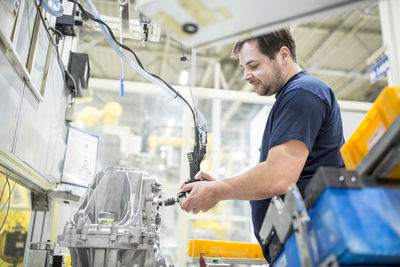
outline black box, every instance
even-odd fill
[[[62,16],[56,18],[56,29],[62,33],[62,34],[70,36],[76,36],[76,25],[75,21],[76,11],[76,5],[75,3],[64,0],[63,3],[64,11]]]
[[[88,83],[90,72],[90,67],[88,54],[82,53],[70,52],[70,55],[68,65],[68,70],[71,75],[74,79],[77,91],[77,96],[82,98],[83,94],[82,89],[88,89]],[[67,74],[67,85],[71,92],[74,88],[74,84],[70,76],[69,78]]]

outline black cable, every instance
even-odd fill
[[[13,189],[12,187],[11,194],[9,190],[9,197],[5,203],[5,204],[0,210],[1,213],[4,210],[5,206],[10,199],[10,195],[12,194],[16,183],[14,181]],[[9,184],[9,180],[8,175],[4,173],[5,172],[0,171],[0,173],[4,174],[5,175],[7,175],[7,176],[6,176],[5,176],[6,180],[5,185],[4,183],[3,190],[2,194],[3,196],[4,189],[7,183]]]
[[[5,190],[6,183],[4,183],[4,184],[0,198],[0,204],[2,199],[4,192],[4,188]],[[7,178],[7,176],[4,177]]]
[[[144,71],[152,76],[157,79],[161,81],[171,90],[178,96],[180,97],[190,106],[186,100],[173,88],[165,81],[162,78],[155,74],[148,72],[143,65],[141,61],[134,51],[127,46],[119,42],[116,38],[111,28],[105,22],[101,20],[96,18],[94,15],[89,12],[85,10],[81,4],[75,0],[67,0],[76,4],[77,4],[80,9],[81,9],[82,13],[92,20],[105,26],[107,30],[111,37],[117,45],[133,54],[134,57],[138,64]]]
[[[36,0],[34,0],[35,5],[38,11],[39,15],[47,34],[51,42],[54,46],[56,50],[56,54],[58,63],[61,70],[62,74],[65,84],[67,84],[67,80],[66,75],[72,80],[74,88],[73,91],[73,97],[74,99],[77,95],[77,87],[74,79],[67,69],[65,67],[61,61],[61,59],[58,48],[58,44],[60,40],[61,40],[63,36],[61,32],[56,29],[53,29],[51,26],[50,28],[56,35],[57,42],[55,42],[48,28],[46,27],[46,23],[40,8],[41,5],[43,0],[40,0],[39,5]]]
[[[4,202],[4,206],[3,204],[0,210],[0,213],[3,212],[3,211],[8,204],[9,202],[9,195],[5,203]],[[6,180],[5,185],[9,185],[9,182],[7,177]],[[10,196],[10,191],[9,194]]]
[[[198,136],[199,132],[196,125],[195,126],[195,146],[194,150],[197,151],[200,149],[199,145]],[[195,107],[194,99],[192,91],[192,88],[189,82],[189,85],[188,85],[192,101],[193,108],[194,107]],[[183,47],[181,43],[179,43],[181,48],[182,55],[181,60],[181,62],[183,58],[186,62],[187,61],[187,57],[185,55]],[[192,75],[191,71],[190,70],[189,74]],[[197,110],[194,112],[197,113]],[[195,121],[196,123],[196,120]]]
[[[192,101],[192,104],[194,108],[195,106],[194,99],[192,91],[192,86],[191,88],[190,82],[188,88],[189,86],[189,88]],[[184,52],[183,45],[180,43],[179,42],[182,54],[181,61],[183,57],[186,61],[187,59],[187,57],[186,57]],[[190,70],[189,74],[192,75],[192,73]]]
[[[3,171],[0,170],[0,173],[4,175],[6,179],[11,178],[12,180],[12,176],[11,176]]]
[[[11,196],[12,192],[11,193],[11,188],[10,184],[8,180],[8,177],[6,177],[6,182],[8,185],[9,192],[8,203],[7,211],[4,219],[2,224],[0,228],[0,233],[1,231],[2,230],[8,216],[10,205],[11,200]],[[15,184],[14,185],[15,187]],[[13,188],[14,190],[14,187]]]
[[[110,35],[114,42],[122,48],[132,53],[141,69],[142,69],[148,74],[164,83],[168,88],[169,89],[176,94],[175,98],[178,97],[182,99],[187,105],[190,109],[192,113],[195,123],[195,129],[197,129],[196,121],[197,121],[195,113],[193,109],[186,99],[182,97],[178,91],[177,91],[164,80],[161,77],[146,70],[143,65],[136,53],[127,46],[123,44],[122,44],[116,39],[114,34],[111,28],[103,21],[99,19],[95,18],[95,16],[89,12],[85,10],[81,4],[78,1],[74,0],[67,0],[70,2],[77,4],[77,5],[84,15],[85,15],[90,19],[105,26]]]
[[[50,40],[54,46],[58,47],[58,45],[54,43],[53,36],[52,38],[51,34],[46,26],[45,20],[42,13],[40,9],[40,7],[42,4],[43,0],[40,0],[39,5],[36,0],[34,0],[35,5],[39,13],[40,18],[46,30],[48,36]]]
[[[99,19],[98,19],[92,14],[83,8],[83,7],[78,1],[74,0],[68,0],[68,1],[76,4],[82,12],[85,15],[90,19],[105,26],[107,29],[107,30],[114,41],[114,42],[124,49],[127,50],[133,54],[139,66],[144,70],[146,70],[145,69],[140,60],[134,51],[132,50],[127,46],[121,43],[116,39],[114,34],[111,28],[103,21]]]
[[[105,26],[109,34],[113,40],[117,45],[133,54],[140,68],[147,73],[153,77],[157,79],[166,85],[168,89],[175,93],[175,98],[178,97],[189,107],[192,113],[193,118],[194,122],[195,135],[195,153],[197,154],[199,147],[199,143],[198,139],[199,131],[197,123],[197,118],[196,113],[192,107],[185,98],[182,97],[180,93],[171,86],[163,79],[157,75],[150,72],[145,69],[142,63],[136,53],[127,46],[121,43],[116,39],[114,34],[112,30],[105,22],[100,19],[95,18],[95,16],[89,12],[85,10],[79,2],[75,0],[68,0],[68,1],[76,4],[85,16],[94,21]],[[58,49],[57,52],[58,55]],[[42,1],[44,0],[39,0]],[[40,13],[40,9],[39,10]]]
[[[111,28],[103,21],[94,17],[94,15],[84,9],[82,5],[78,1],[74,0],[67,0],[70,2],[77,4],[77,5],[84,15],[85,15],[90,19],[105,26],[108,32],[115,43],[124,49],[132,53],[136,60],[139,66],[148,74],[164,83],[170,90],[176,94],[175,98],[178,97],[183,100],[190,109],[192,113],[194,124],[194,132],[195,130],[194,136],[195,140],[194,149],[195,154],[201,153],[201,147],[199,143],[199,129],[197,123],[197,118],[195,110],[194,111],[195,106],[192,107],[185,98],[182,97],[178,91],[177,91],[164,80],[161,77],[146,70],[138,57],[135,52],[125,45],[120,43],[116,38]]]
[[[8,174],[2,171],[0,171],[4,176],[5,174],[6,181],[4,184],[2,193],[0,199],[0,201],[3,196],[4,190],[6,185],[8,184],[9,195],[6,203],[5,204],[6,206],[7,203],[7,211],[4,219],[2,224],[0,228],[0,232],[2,230],[9,213],[9,210],[11,201],[11,197],[15,187],[16,183],[15,182],[11,190],[11,188],[8,176]],[[0,213],[4,210],[5,206],[4,206],[0,211]]]
[[[179,43],[181,48],[182,56],[185,57],[183,46],[181,43]]]

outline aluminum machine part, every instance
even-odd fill
[[[303,248],[300,252],[300,257],[301,266],[313,266],[309,248],[308,247],[308,240],[306,228],[309,217],[307,213],[306,206],[296,185],[291,185],[284,198],[284,203],[280,197],[273,197],[269,206],[260,231],[260,236],[264,244],[268,246],[268,261],[273,262],[279,254],[285,242],[294,231],[295,237],[299,247]]]
[[[159,208],[162,203],[161,185],[152,177],[142,171],[118,167],[108,167],[96,175],[87,190],[77,212],[73,216],[71,221],[66,223],[63,234],[57,239],[60,245],[69,248],[71,254],[72,266],[77,267],[105,266],[109,267],[126,266],[157,267],[166,265],[160,249],[159,233],[161,222]]]

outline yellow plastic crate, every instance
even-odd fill
[[[400,113],[400,86],[393,86],[384,88],[363,120],[356,130],[349,139],[342,147],[340,151],[345,164],[346,168],[351,170],[355,169],[364,157],[372,148],[383,135],[387,129]],[[388,177],[395,178],[400,178],[400,166],[397,166],[389,175]]]
[[[204,253],[205,257],[234,258],[260,259],[264,259],[260,244],[249,243],[235,242],[224,241],[206,240],[189,240],[189,244],[188,255],[191,257],[200,257],[200,253]]]

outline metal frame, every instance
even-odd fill
[[[279,254],[284,243],[285,243],[292,233],[294,233],[299,251],[301,266],[312,266],[312,262],[307,233],[307,223],[309,220],[305,204],[296,185],[289,186],[289,191],[285,194],[284,201],[279,197],[273,197],[269,206],[260,231],[260,236],[263,244],[268,245],[269,254],[272,262],[276,259]]]
[[[9,38],[0,30],[0,40],[5,46],[7,50],[6,57],[12,62],[14,67],[17,72],[26,82],[29,86],[31,90],[34,94],[38,101],[42,101],[44,96],[40,94],[40,90],[33,83],[31,79],[31,74],[27,66],[23,64],[18,54],[15,50],[16,49],[15,44],[15,39],[18,35],[22,29],[21,28],[20,22],[22,15],[22,10],[27,0],[21,0],[19,9],[20,9],[17,19],[15,23],[13,35],[13,39]],[[35,26],[34,31],[38,28]],[[35,32],[32,34],[35,35]],[[36,26],[36,21],[35,24]]]
[[[375,145],[361,161],[356,168],[356,171],[361,175],[373,175],[379,177],[385,177],[393,171],[400,162],[400,114],[397,117],[389,127],[384,134]]]

